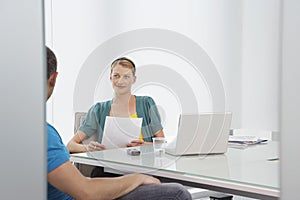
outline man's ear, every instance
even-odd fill
[[[51,87],[54,87],[56,82],[56,77],[57,79],[58,72],[54,72],[50,77],[49,79],[49,83]]]

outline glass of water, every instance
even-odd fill
[[[153,139],[152,137],[153,143],[153,147],[155,155],[159,155],[160,156],[164,154],[165,152],[166,139],[163,137],[154,137]]]

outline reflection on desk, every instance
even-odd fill
[[[267,144],[254,145],[246,149],[241,149],[229,148],[226,154],[202,156],[204,155],[186,156],[174,156],[167,154],[158,157],[154,154],[152,145],[143,146],[139,147],[141,152],[140,156],[132,156],[127,154],[126,148],[114,149],[94,152],[75,154],[71,154],[71,160],[76,162],[107,167],[114,169],[120,170],[124,173],[140,172],[170,178],[176,181],[184,181],[199,185],[199,187],[208,186],[213,187],[217,190],[227,189],[229,192],[256,198],[265,198],[270,199],[279,197],[279,160],[269,161],[270,158],[278,157],[278,142],[271,142]]]
[[[193,175],[197,175],[201,174],[210,177],[226,179],[230,178],[229,175],[229,171],[227,159],[227,154],[209,155],[179,156],[174,156],[167,154],[160,156],[154,154],[152,145],[146,145],[148,146],[135,147],[133,148],[138,148],[141,152],[140,156],[132,156],[127,154],[127,149],[123,148],[103,151],[89,152],[85,155],[96,160],[105,161],[105,167],[112,168],[114,166],[110,163],[117,163],[128,164],[148,168],[149,172],[157,169]],[[78,156],[77,154],[72,156]]]

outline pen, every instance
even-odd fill
[[[271,158],[267,159],[267,161],[275,161],[280,159],[278,158]]]

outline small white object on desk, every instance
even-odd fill
[[[264,142],[265,142],[269,141],[266,139],[260,138],[256,136],[229,136],[229,140],[228,138],[229,143],[247,144],[256,144]]]

